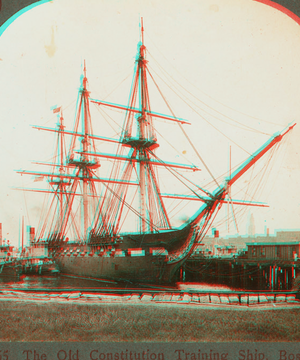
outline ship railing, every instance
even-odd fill
[[[33,256],[21,257],[17,259],[21,261],[25,260],[40,259],[49,259],[49,257],[44,255],[40,255],[42,256]]]

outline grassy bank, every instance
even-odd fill
[[[113,305],[45,303],[18,302],[0,301],[0,341],[143,341],[281,341],[300,341],[300,324],[299,319],[300,309],[267,310],[263,311],[259,310],[246,311],[234,310],[213,310],[194,307],[189,308],[141,306],[127,305]]]

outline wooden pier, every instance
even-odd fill
[[[200,256],[192,256],[187,261],[180,269],[178,276],[178,281],[191,281],[212,283],[223,284],[235,288],[266,290],[291,290],[295,284],[295,280],[300,274],[300,261],[277,259],[264,259],[232,258],[219,258],[209,257],[205,258]]]

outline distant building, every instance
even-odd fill
[[[219,233],[213,228],[213,236],[205,236],[201,244],[197,245],[192,255],[197,256],[198,255],[208,257],[223,257],[242,254],[244,252],[248,251],[248,258],[259,259],[260,257],[266,259],[274,259],[278,258],[287,259],[295,261],[295,257],[300,258],[299,248],[300,240],[300,231],[276,231],[275,235],[271,235],[267,232],[266,236],[256,235],[255,237],[249,236],[219,237]]]
[[[296,241],[290,242],[285,241],[281,242],[259,242],[247,244],[248,248],[248,259],[259,260],[268,260],[268,259],[272,260],[276,259],[277,260],[284,260],[297,261],[299,257],[300,253],[300,242]]]

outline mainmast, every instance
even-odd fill
[[[141,113],[137,120],[138,122],[138,132],[139,140],[141,141],[145,140],[145,128],[146,114],[145,112],[147,104],[147,98],[146,100],[147,90],[146,75],[144,63],[146,62],[145,57],[144,35],[143,20],[141,18],[141,37],[142,41],[140,45],[139,50],[138,66],[140,77],[140,107]],[[140,203],[142,219],[141,220],[141,232],[145,232],[147,229],[147,225],[145,221],[147,217],[146,210],[146,205],[145,172],[146,172],[145,163],[143,160],[144,156],[146,159],[146,147],[139,149],[138,154],[140,161],[139,166],[140,188]]]
[[[140,203],[140,232],[154,231],[152,223],[159,224],[159,228],[171,228],[170,223],[160,193],[152,164],[151,164],[149,152],[158,146],[150,112],[150,106],[147,82],[146,50],[144,43],[144,36],[143,19],[141,19],[141,41],[138,47],[138,53],[136,61],[137,65],[134,82],[134,86],[130,103],[130,107],[133,108],[138,92],[139,96],[139,112],[136,118],[137,126],[136,139],[132,135],[132,121],[127,121],[123,138],[123,144],[129,144],[133,149],[132,158],[137,160],[138,164]]]
[[[119,147],[118,152],[119,155],[95,153],[89,154],[99,157],[116,159],[115,169],[117,174],[119,161],[124,161],[128,162],[122,176],[124,185],[117,185],[105,204],[104,211],[108,223],[112,225],[113,232],[119,231],[123,207],[125,203],[127,194],[127,189],[129,184],[125,185],[135,167],[138,180],[139,196],[139,211],[136,212],[130,205],[129,208],[139,217],[138,229],[141,233],[158,231],[165,229],[171,229],[171,225],[165,207],[155,171],[156,166],[168,168],[175,168],[190,169],[194,171],[199,169],[192,165],[169,163],[161,160],[154,154],[153,150],[158,147],[156,133],[153,124],[153,118],[161,118],[166,120],[183,124],[189,124],[189,122],[183,119],[174,116],[166,115],[151,111],[148,89],[147,76],[147,72],[151,75],[147,66],[146,53],[146,47],[144,43],[144,34],[143,19],[141,19],[141,40],[138,45],[138,49],[135,64],[134,76],[129,101],[127,106],[106,102],[101,100],[91,99],[91,101],[99,105],[125,110],[126,112],[124,124],[120,142],[123,146]],[[100,223],[96,221],[95,228],[95,233],[102,234],[102,227]],[[129,147],[130,149],[128,155],[124,155],[123,150]]]
[[[83,108],[82,107],[83,115],[83,131],[84,136],[82,140],[82,145],[81,162],[84,164],[88,162],[88,157],[86,153],[89,147],[88,132],[89,134],[88,127],[88,119],[89,105],[88,98],[89,94],[86,88],[87,81],[86,72],[86,67],[84,61],[84,75],[82,84],[82,88]],[[83,187],[83,195],[82,199],[83,207],[83,215],[82,213],[84,225],[83,230],[84,237],[88,236],[87,235],[88,225],[89,214],[88,201],[88,195],[87,191],[88,185],[88,166],[82,167]],[[86,238],[83,239],[86,240]]]

